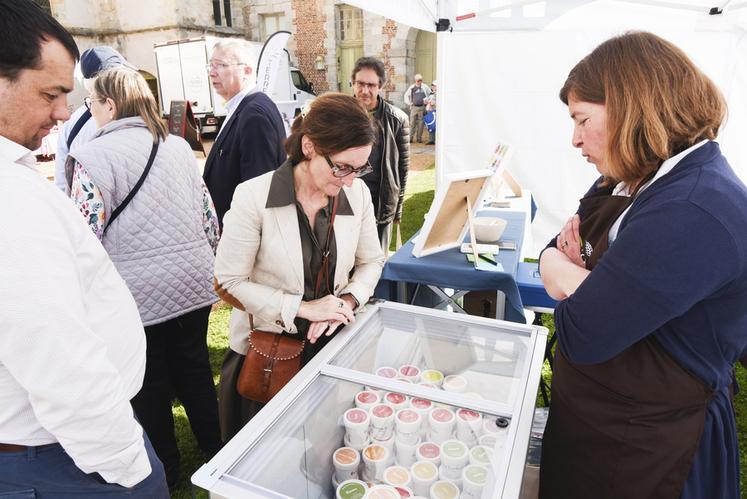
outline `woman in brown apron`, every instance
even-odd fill
[[[558,338],[550,414],[543,444],[539,495],[544,498],[739,498],[738,457],[733,413],[728,396],[731,366],[747,344],[747,258],[746,215],[747,191],[720,154],[714,139],[724,112],[723,99],[714,85],[673,45],[649,33],[631,33],[604,42],[572,70],[560,94],[575,123],[573,142],[603,175],[581,201],[579,209],[540,257],[544,284],[553,297],[563,300],[555,310]]]

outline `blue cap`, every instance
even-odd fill
[[[85,78],[93,78],[101,71],[122,66],[126,66],[134,69],[121,54],[111,47],[107,46],[97,46],[83,52],[80,59],[81,72]]]

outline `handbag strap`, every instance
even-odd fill
[[[124,200],[116,207],[104,228],[104,234],[111,225],[129,203],[136,194],[144,182],[144,181],[150,170],[156,156],[159,145],[160,144],[154,141],[148,161],[143,172],[135,185]]]
[[[315,286],[315,297],[319,297],[319,291],[321,287],[322,280],[325,274],[329,277],[329,263],[331,235],[332,235],[334,223],[339,202],[339,196],[335,196],[333,203],[332,210],[328,227],[327,236],[323,255],[322,264],[318,273]]]
[[[71,131],[66,141],[66,144],[69,150],[75,138],[81,130],[82,128],[92,116],[91,112],[87,109],[80,117],[75,124]]]

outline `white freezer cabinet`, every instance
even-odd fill
[[[547,333],[545,328],[439,311],[395,303],[381,302],[372,304],[338,335],[209,462],[194,473],[191,481],[214,497],[239,498],[265,497],[303,499],[331,498],[355,499],[367,493],[366,498],[432,497],[437,499],[468,498],[519,498]]]

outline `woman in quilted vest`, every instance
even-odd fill
[[[143,387],[132,402],[136,414],[164,465],[169,486],[173,487],[178,482],[179,454],[174,433],[171,399],[174,393],[182,401],[201,450],[210,458],[221,446],[216,397],[206,343],[207,324],[211,306],[217,299],[212,288],[212,273],[218,237],[218,227],[211,198],[202,180],[191,148],[182,138],[170,135],[160,118],[156,102],[143,77],[134,70],[119,68],[101,73],[95,80],[91,94],[86,100],[98,129],[90,142],[72,151],[68,159],[67,170],[71,183],[71,196],[95,234],[101,241],[137,302],[147,340],[147,360]]]
[[[235,191],[230,209],[224,219],[224,231],[216,256],[215,274],[220,295],[235,307],[231,317],[229,345],[221,372],[220,397],[221,428],[226,441],[238,432],[272,394],[267,385],[277,388],[275,374],[265,375],[266,359],[256,352],[264,348],[256,342],[256,336],[278,342],[299,344],[300,365],[310,360],[340,327],[354,321],[354,314],[372,296],[383,266],[384,256],[379,242],[370,191],[359,177],[371,171],[368,160],[375,137],[374,128],[367,112],[355,98],[337,93],[328,93],[317,98],[295,120],[285,148],[290,158],[275,170],[240,184]],[[249,374],[258,373],[248,380],[240,375],[245,365]],[[248,381],[246,391],[237,380]]]

